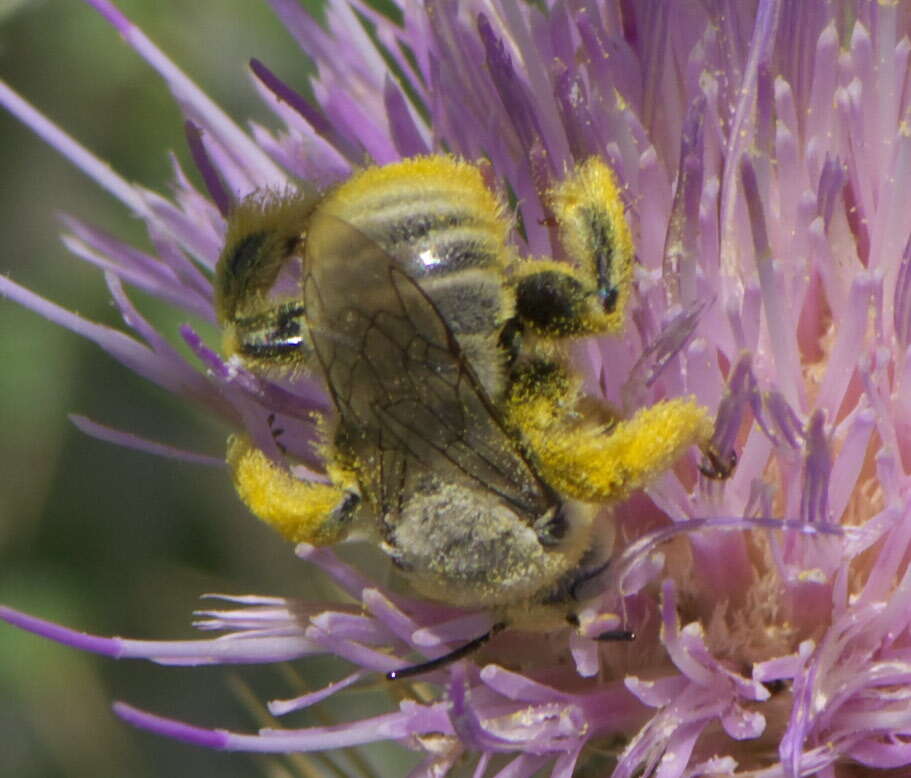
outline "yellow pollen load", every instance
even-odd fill
[[[344,491],[334,485],[301,481],[275,464],[260,450],[253,447],[247,439],[235,436],[229,440],[227,461],[231,468],[238,495],[254,514],[293,543],[305,542],[315,545],[330,545],[342,539],[344,533],[341,525],[328,519],[344,497]]]
[[[585,502],[607,502],[622,499],[648,483],[662,472],[670,468],[690,445],[706,445],[714,427],[706,409],[691,398],[675,398],[639,410],[633,417],[610,426],[587,424],[572,428],[554,416],[552,400],[543,398],[537,401],[517,398],[509,406],[509,421],[520,429],[536,456],[545,479],[562,493]]]

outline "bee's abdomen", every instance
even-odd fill
[[[363,171],[326,198],[324,210],[352,225],[382,247],[412,279],[418,282],[436,306],[455,335],[485,335],[495,333],[512,313],[503,292],[504,270],[509,258],[506,237],[507,224],[500,204],[484,183],[476,167],[448,157],[424,157]]]
[[[498,268],[502,261],[502,246],[487,219],[450,197],[452,192],[429,193],[433,200],[406,200],[379,204],[368,213],[355,215],[350,222],[378,243],[400,263],[410,276],[416,279],[452,274],[464,270],[483,268]]]

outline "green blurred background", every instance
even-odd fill
[[[91,344],[0,297],[0,602],[95,634],[150,638],[191,638],[190,618],[201,592],[319,596],[321,587],[280,541],[250,518],[234,498],[225,471],[191,466],[120,449],[81,435],[66,418],[71,411],[175,445],[220,456],[227,429],[131,374]],[[164,668],[148,663],[97,658],[0,625],[0,776],[85,778],[164,776],[402,775],[407,769],[394,746],[370,753],[360,765],[344,755],[335,762],[221,754],[175,743],[129,728],[110,714],[113,699],[204,725],[252,731],[262,722],[245,696],[252,687],[256,699],[292,696],[295,690],[277,669]],[[170,176],[167,152],[173,149],[189,169],[180,115],[160,79],[87,4],[71,0],[0,0],[0,74],[11,86],[127,178],[167,194]],[[88,318],[122,327],[99,273],[69,256],[59,241],[59,213],[70,213],[145,247],[144,228],[117,203],[12,118],[0,112],[0,160],[4,249],[0,258],[0,272]],[[275,127],[251,86],[245,63],[255,55],[298,87],[306,83],[307,61],[263,0],[118,0],[118,6],[236,119],[255,118]],[[174,343],[183,317],[136,293],[132,297]],[[345,669],[326,658],[296,665],[301,674],[323,673],[336,678]],[[356,713],[365,714],[380,701],[361,694]],[[291,727],[324,723],[307,715],[291,720]]]

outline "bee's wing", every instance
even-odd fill
[[[393,507],[408,473],[433,472],[461,480],[469,479],[498,494],[530,519],[543,513],[553,502],[552,493],[503,427],[498,414],[477,379],[445,321],[423,289],[377,243],[341,219],[319,213],[311,221],[302,283],[304,303],[312,343],[340,416],[345,443],[365,463],[386,511]]]

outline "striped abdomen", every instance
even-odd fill
[[[381,246],[428,295],[458,341],[489,394],[494,397],[500,390],[500,356],[496,342],[502,326],[513,314],[512,298],[503,291],[505,267],[510,261],[506,240],[508,221],[503,218],[503,208],[484,183],[477,167],[450,158],[426,157],[361,172],[328,195],[318,210],[346,222]]]
[[[412,159],[398,164],[366,170],[353,178],[327,197],[319,209],[350,224],[376,242],[396,259],[406,273],[421,284],[456,334],[493,334],[512,313],[502,295],[503,272],[508,260],[505,223],[500,205],[484,184],[476,167],[450,158],[430,157]]]

